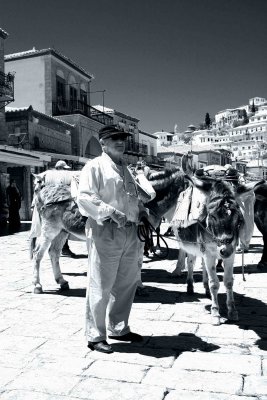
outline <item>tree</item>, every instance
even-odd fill
[[[206,113],[205,118],[205,124],[207,129],[209,129],[211,124],[211,121],[209,113]]]
[[[242,113],[243,125],[245,125],[249,123],[249,119],[247,113],[245,109],[242,109]]]
[[[254,103],[254,99],[251,107],[251,112],[254,113],[256,112],[256,108]]]

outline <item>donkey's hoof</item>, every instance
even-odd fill
[[[182,275],[182,271],[177,271],[175,270],[171,272],[170,275],[172,278],[182,278],[183,274]]]
[[[194,289],[193,285],[188,285],[187,288],[187,294],[189,295],[193,295],[194,293]]]
[[[40,285],[38,285],[34,287],[33,292],[35,294],[42,294],[43,293],[42,286]]]
[[[233,311],[228,312],[228,319],[232,321],[238,321],[239,319],[238,312],[235,310]]]
[[[211,318],[211,322],[213,326],[219,326],[221,324],[220,317],[221,316],[212,316]]]
[[[67,281],[63,283],[60,285],[60,290],[63,290],[61,291],[65,290],[69,290],[70,288],[69,289],[69,284]]]

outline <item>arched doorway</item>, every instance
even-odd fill
[[[87,158],[93,158],[98,156],[102,154],[102,149],[100,144],[98,140],[94,137],[92,137],[89,141],[86,147],[85,154],[84,156]]]

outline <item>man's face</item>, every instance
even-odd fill
[[[125,151],[126,139],[127,138],[125,135],[119,136],[121,135],[117,135],[106,139],[104,139],[104,144],[107,150],[107,152],[115,156],[121,156],[124,152]]]

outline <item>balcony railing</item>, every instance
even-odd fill
[[[0,102],[9,102],[14,101],[14,75],[10,73],[6,74],[0,71]]]
[[[131,152],[135,154],[146,155],[148,154],[148,147],[147,145],[132,141],[127,141],[125,151],[129,153],[131,153]]]
[[[81,101],[79,100],[71,100],[67,101],[63,99],[62,101],[52,102],[52,113],[54,116],[58,115],[80,114],[93,119],[106,125],[112,124],[113,118],[110,116]]]

